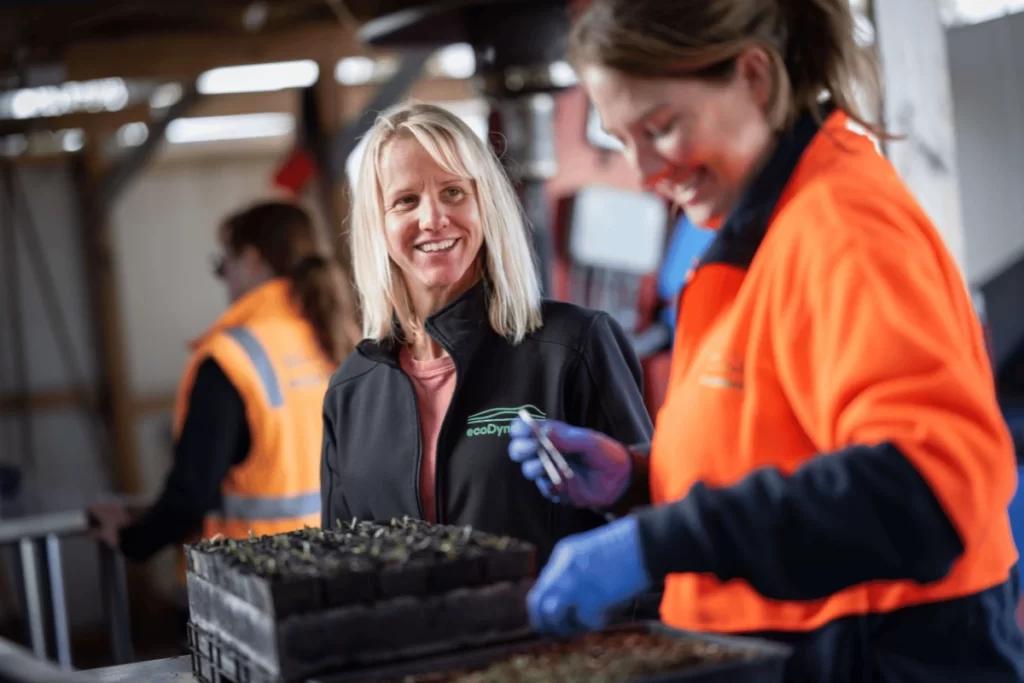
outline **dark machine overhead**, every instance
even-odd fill
[[[443,0],[381,16],[365,24],[360,32],[361,41],[374,46],[402,51],[419,51],[456,43],[469,43],[476,53],[476,76],[482,92],[491,104],[490,129],[492,142],[517,186],[528,218],[534,229],[534,237],[544,289],[548,292],[554,249],[545,185],[558,171],[554,131],[555,106],[552,94],[561,88],[552,78],[552,65],[565,58],[570,17],[566,3],[558,0]]]
[[[554,0],[450,0],[427,4],[382,16],[367,23],[360,33],[361,39],[371,45],[396,48],[413,47],[438,47],[454,43],[469,43],[477,50],[480,73],[485,76],[511,69],[545,68],[552,63],[564,58],[569,24],[566,3]]]

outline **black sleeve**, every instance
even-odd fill
[[[649,462],[650,444],[638,444],[629,447],[632,464],[631,478],[627,490],[612,508],[611,512],[618,516],[623,516],[628,514],[638,507],[646,506],[651,504]]]
[[[616,508],[630,508],[650,502],[646,456],[653,433],[653,424],[644,402],[642,368],[628,337],[620,325],[609,314],[601,313],[593,321],[584,343],[568,392],[567,405],[571,423],[604,433],[634,449],[634,469],[630,487]]]
[[[328,391],[324,403],[322,456],[321,465],[321,503],[322,517],[321,528],[334,528],[338,520],[347,521],[352,517],[345,502],[337,475],[337,448],[336,444],[334,420],[330,417],[333,413],[332,398],[332,392]]]
[[[927,482],[893,444],[876,446],[859,446],[816,457],[788,476],[774,468],[761,468],[730,487],[710,488],[698,482],[682,500],[638,513],[639,528],[647,566],[653,577],[685,572],[710,573],[722,581],[744,579],[762,595],[775,600],[818,600],[846,588],[877,580],[910,580],[925,584],[944,578],[964,549],[960,538]]]
[[[189,400],[189,408],[175,450],[174,461],[160,497],[138,522],[120,531],[120,547],[123,554],[133,560],[144,561],[168,544],[182,542],[201,525],[204,515],[219,504],[221,483],[231,467],[244,461],[250,449],[250,436],[243,399],[214,359],[207,359],[199,365]]]

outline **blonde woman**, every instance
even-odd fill
[[[542,299],[526,224],[513,190],[497,158],[463,121],[439,107],[410,103],[382,114],[369,136],[354,199],[352,226],[354,273],[362,304],[364,340],[332,378],[324,403],[324,437],[321,482],[324,526],[354,517],[384,519],[403,515],[510,535],[535,543],[544,559],[559,538],[600,525],[602,516],[550,501],[508,460],[509,423],[521,407],[540,417],[565,420],[609,433],[625,443],[647,442],[653,427],[642,400],[640,365],[621,327],[606,314]]]

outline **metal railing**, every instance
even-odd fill
[[[85,678],[86,674],[81,674],[64,671],[47,662],[34,658],[31,652],[12,642],[0,638],[0,679],[6,683],[84,683],[90,679]]]
[[[83,510],[23,516],[0,521],[0,546],[16,549],[19,555],[21,589],[23,593],[31,650],[38,659],[51,659],[49,643],[53,643],[53,660],[66,670],[72,669],[70,639],[61,548],[62,539],[87,535],[90,527],[87,513]],[[134,659],[124,562],[119,552],[97,541],[100,560],[100,578],[106,615],[110,623],[113,659],[116,664],[130,663]]]

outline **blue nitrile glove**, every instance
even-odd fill
[[[531,624],[537,632],[565,636],[583,631],[600,629],[607,625],[611,611],[648,590],[652,583],[644,561],[636,517],[629,516],[591,531],[568,537],[559,542],[527,598],[527,607]]]
[[[512,460],[521,464],[524,476],[535,482],[542,494],[557,503],[564,498],[577,507],[607,508],[615,504],[628,489],[632,471],[632,460],[627,448],[622,444],[599,432],[572,426],[553,420],[538,421],[552,443],[564,456],[576,475],[556,490],[546,473],[538,456],[539,445],[528,425],[516,417],[511,423],[509,453]]]

